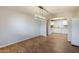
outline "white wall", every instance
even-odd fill
[[[19,12],[13,11],[8,9],[0,8],[0,47],[7,46],[5,45],[11,44],[16,42],[21,41],[25,39],[27,39],[41,35],[40,34],[40,21],[38,20],[34,20],[34,17],[31,17],[26,14],[21,13]]]
[[[70,18],[68,21],[68,41],[70,41],[71,43],[72,37],[72,20]]]
[[[79,46],[79,18],[74,18],[72,21],[72,33],[71,44]]]
[[[69,20],[69,25],[68,30],[69,28],[68,32],[69,30],[68,35],[68,41],[70,41],[72,45],[74,45],[79,46],[79,18],[77,17],[73,18]]]
[[[41,20],[41,29],[40,27],[41,31],[41,35],[46,36],[46,22],[47,24],[46,20]]]

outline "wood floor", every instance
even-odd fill
[[[27,40],[14,44],[3,48],[0,48],[0,52],[3,53],[79,53],[79,47],[75,47],[70,44],[67,40],[67,35],[61,34],[53,34],[51,35],[50,35],[46,37],[41,36]]]

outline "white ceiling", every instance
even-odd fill
[[[49,13],[54,14],[51,16],[58,17],[65,17],[66,18],[75,17],[78,10],[79,10],[79,6],[44,6],[44,10],[45,8]]]
[[[45,12],[47,11],[43,11],[43,16],[45,16],[46,17],[51,15],[52,16],[59,14],[66,13],[72,13],[76,11],[77,11],[77,10],[79,7],[77,6],[43,6],[45,10],[46,9],[49,13]],[[5,8],[8,8],[14,10],[19,11],[24,13],[28,13],[27,12],[31,14],[37,14],[41,15],[41,11],[42,12],[37,6],[11,6],[7,7],[7,5]],[[1,7],[0,8],[3,8],[5,7]]]
[[[50,12],[50,13],[54,13],[54,14],[66,12],[73,12],[74,11],[79,7],[75,6],[45,6],[44,8]]]

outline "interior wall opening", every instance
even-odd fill
[[[62,34],[62,37],[67,38],[68,34],[68,20],[65,18],[60,18],[62,19],[56,18],[55,19],[49,20],[48,23],[49,23],[48,26],[48,35],[54,35],[61,36]]]

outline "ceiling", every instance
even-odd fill
[[[58,15],[59,15],[62,17],[64,13],[65,14],[69,13],[67,14],[71,13],[75,13],[78,9],[79,7],[77,6],[44,6],[42,7],[48,11],[49,12],[47,12],[43,10],[43,11],[39,8],[37,7],[39,6],[6,6],[5,8],[14,10],[19,11],[25,13],[29,12],[31,14],[36,15],[34,14],[41,15],[42,15],[43,12],[43,16],[46,17],[50,17],[51,16],[52,17]],[[5,7],[0,7],[0,8],[4,8]],[[61,15],[59,14],[63,14]]]
[[[44,8],[49,11],[49,12],[54,14],[66,12],[72,12],[74,11],[79,7],[75,6],[45,6]]]
[[[56,17],[71,17],[75,16],[76,13],[79,9],[79,7],[77,6],[45,6],[44,8],[51,13]]]

